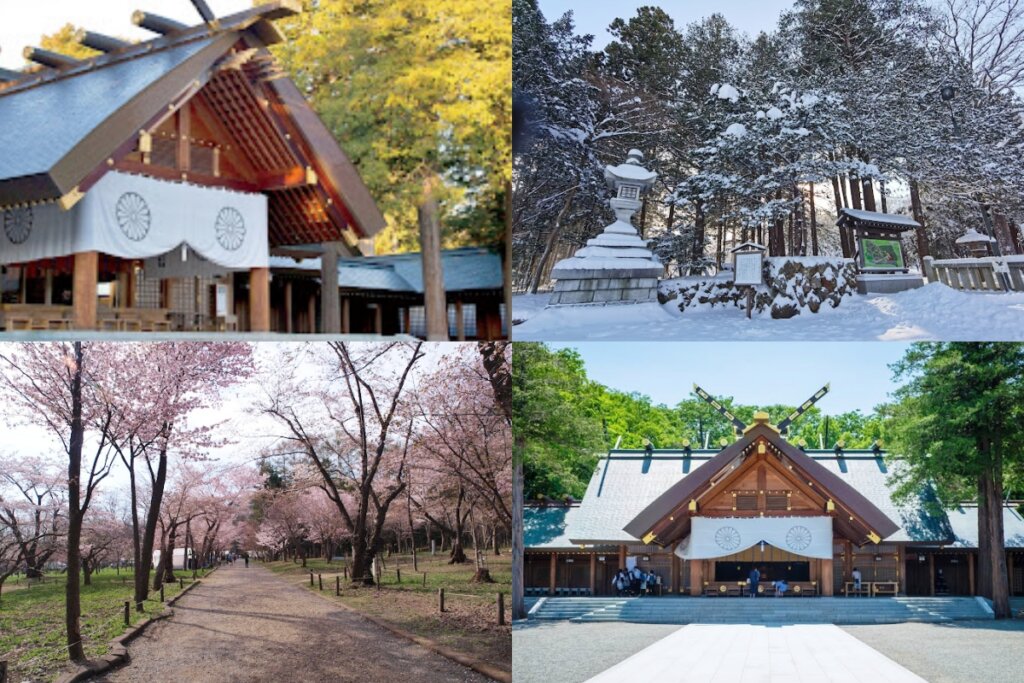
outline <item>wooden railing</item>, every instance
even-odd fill
[[[926,275],[930,282],[940,282],[954,289],[962,291],[991,292],[1024,291],[1024,256],[1014,255],[1010,256],[936,260],[929,256],[924,258]]]

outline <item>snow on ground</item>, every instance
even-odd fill
[[[789,320],[773,320],[767,312],[747,320],[743,311],[730,306],[679,312],[676,303],[545,308],[549,294],[513,296],[513,319],[524,322],[513,326],[512,335],[515,341],[651,340],[774,340],[852,341],[861,340],[907,341],[923,340],[980,341],[1024,340],[1024,292],[985,294],[956,291],[940,283],[932,283],[924,287],[896,294],[845,297],[837,309],[825,307],[816,315],[806,311]]]

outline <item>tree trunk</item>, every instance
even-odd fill
[[[530,287],[530,294],[536,294],[538,290],[549,260],[556,244],[561,234],[563,221],[568,214],[577,191],[575,187],[568,192],[565,201],[558,214],[549,234],[539,262],[536,267]]]
[[[863,207],[861,199],[860,182],[859,178],[855,173],[850,173],[848,178],[849,182],[851,208],[862,211]]]
[[[997,450],[993,456],[993,464],[991,472],[983,476],[991,477],[987,487],[988,496],[986,514],[989,520],[989,531],[991,535],[990,556],[993,610],[997,619],[1011,618],[1012,614],[1009,601],[1009,589],[1004,538],[1002,487],[1003,472],[1001,455]]]
[[[434,189],[438,179],[432,174],[423,180],[423,193],[418,209],[426,323],[426,336],[429,341],[449,341],[449,334],[446,296],[441,258],[441,245],[439,209]]]
[[[870,178],[866,178],[862,180],[864,207],[866,211],[876,211],[876,205],[873,187],[873,184]]]
[[[465,490],[460,482],[458,492],[457,501],[455,509],[455,527],[453,533],[452,547],[448,564],[462,564],[468,562],[462,544],[464,529],[464,519],[461,513],[462,506],[465,498]]]
[[[91,586],[91,580],[93,569],[90,563],[87,559],[83,558],[82,561],[83,581],[83,585],[87,586]]]
[[[813,256],[819,256],[819,249],[815,203],[815,187],[813,182],[809,184],[809,197],[810,225],[810,232],[812,252]]]
[[[917,180],[911,180],[909,184],[912,210],[913,216],[920,226],[915,229],[917,241],[917,248],[922,274],[924,271],[924,257],[930,255],[929,246],[925,226],[925,218],[922,203],[920,197],[919,186]]]
[[[523,457],[526,447],[525,436],[516,433],[514,442],[512,484],[512,619],[525,619],[523,561],[523,516],[524,512]]]
[[[978,481],[978,514],[979,536],[978,565],[976,575],[976,594],[992,599],[993,595],[992,584],[991,548],[992,538],[990,534],[988,507],[989,496],[988,491],[989,479],[981,476]]]
[[[692,257],[694,262],[698,262],[704,257],[704,247],[706,228],[706,219],[703,204],[699,199],[695,204],[695,225],[693,249]]]
[[[80,563],[80,547],[83,517],[80,505],[80,484],[82,453],[84,442],[84,426],[82,420],[82,379],[84,359],[81,342],[74,342],[75,365],[71,389],[72,411],[71,431],[69,441],[68,488],[67,568],[65,598],[65,612],[66,630],[69,658],[73,661],[80,662],[86,660],[80,631],[80,587],[79,583]]]

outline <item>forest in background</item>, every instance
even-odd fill
[[[513,155],[515,286],[520,292],[546,286],[552,264],[576,250],[612,220],[602,168],[623,162],[629,148],[638,148],[659,177],[635,222],[674,277],[714,271],[732,245],[752,239],[767,245],[771,256],[802,255],[852,256],[853,235],[834,226],[837,207],[906,213],[925,226],[904,240],[914,263],[927,253],[940,258],[956,254],[955,240],[969,228],[998,235],[1003,251],[1020,249],[1021,187],[1024,171],[1021,87],[1024,83],[1024,8],[1015,0],[798,0],[758,36],[745,36],[717,13],[679,28],[660,7],[647,6],[610,24],[611,42],[601,50],[593,48],[593,36],[577,34],[572,15],[545,18],[535,0],[513,0],[513,95],[524,110],[526,136]]]
[[[692,448],[718,448],[722,439],[733,441],[733,426],[709,404],[693,395],[689,386],[680,388],[680,401],[674,405],[656,404],[645,394],[611,389],[589,378],[581,356],[573,349],[552,349],[541,343],[515,343],[514,358],[514,432],[525,439],[523,460],[526,500],[534,500],[542,496],[559,499],[568,495],[581,500],[598,459],[620,440],[619,448],[642,449],[646,438],[658,449],[682,448],[688,441]],[[790,427],[790,441],[804,440],[809,448],[832,448],[841,440],[847,449],[868,448],[883,436],[883,420],[878,414],[855,411],[831,415],[814,406]],[[777,404],[753,406],[737,404],[730,396],[715,397],[740,419],[750,425],[755,410],[767,410],[773,423],[779,422],[797,407]],[[704,389],[713,392],[716,388],[709,386]]]

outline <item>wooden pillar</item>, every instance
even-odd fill
[[[595,595],[596,581],[596,553],[592,552],[590,555],[590,563],[589,582],[590,594],[591,596]]]
[[[321,318],[322,332],[326,334],[337,334],[342,332],[340,316],[339,296],[338,267],[339,248],[337,242],[331,242],[323,244],[324,252],[321,258]]]
[[[316,319],[316,308],[317,300],[315,291],[311,291],[307,301],[308,328],[307,332],[315,334],[317,332]]]
[[[74,254],[73,279],[73,321],[75,330],[97,330],[98,251],[91,251]]]
[[[408,335],[411,334],[411,307],[407,306],[403,308],[403,318],[404,322],[403,327],[404,329],[404,333]]]
[[[374,310],[374,328],[377,335],[383,335],[383,310],[384,306],[383,301],[377,304]]]
[[[1007,563],[1009,583],[1009,591],[1010,595],[1014,595],[1014,553],[1010,551],[1007,551]]]
[[[619,569],[626,569],[626,545],[620,545],[619,550]]]
[[[907,595],[907,563],[909,559],[907,546],[900,546],[901,550],[900,555],[901,559],[897,561],[897,566],[899,582],[899,590],[902,595]]]
[[[187,104],[176,112],[176,129],[177,139],[176,158],[178,171],[186,172],[191,170],[191,145],[190,141],[191,131],[191,125],[190,108]]]
[[[293,317],[293,298],[294,294],[293,289],[293,283],[290,279],[285,282],[284,290],[285,306],[285,332],[290,333],[294,332]]]
[[[969,594],[973,596],[976,594],[975,587],[975,553],[972,552],[967,554],[969,575]]]
[[[463,303],[460,298],[455,300],[455,306],[456,336],[458,341],[465,341],[465,324],[463,308]]]
[[[53,278],[54,274],[53,269],[47,268],[45,271],[45,284],[44,303],[47,305],[53,305]]]
[[[844,574],[842,578],[844,582],[852,579],[853,557],[852,542],[848,539],[844,541]]]
[[[250,329],[254,332],[270,332],[270,275],[269,268],[251,268],[250,273],[249,305],[250,311]]]
[[[821,595],[826,596],[834,596],[834,560],[830,558],[821,560]]]
[[[671,556],[671,590],[674,595],[680,595],[681,566],[681,561],[678,555],[677,556],[674,551]]]
[[[554,595],[556,585],[557,563],[556,553],[552,552],[550,555],[549,576],[549,595]]]
[[[351,331],[351,302],[349,297],[344,297],[341,301],[341,322],[340,331],[344,334],[349,334]]]
[[[929,574],[929,596],[935,596],[935,576],[934,553],[929,552],[928,558]]]
[[[690,562],[690,594],[693,596],[701,596],[703,593],[703,560],[695,560]]]

